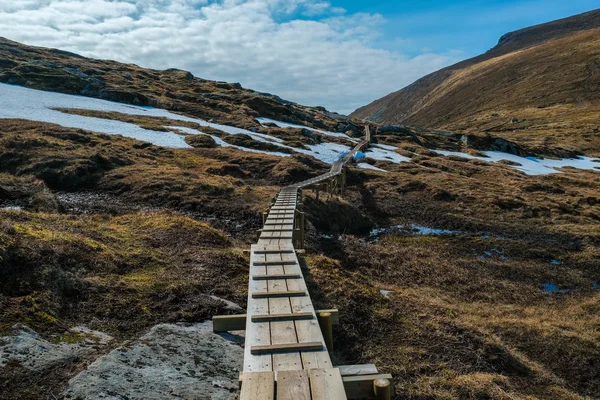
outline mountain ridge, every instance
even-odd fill
[[[520,139],[528,143],[540,144],[549,136],[555,145],[595,152],[600,151],[600,144],[589,145],[586,138],[579,136],[596,128],[592,122],[581,126],[581,113],[574,112],[583,105],[589,115],[596,115],[600,110],[598,93],[595,89],[598,79],[598,55],[600,51],[600,9],[583,14],[523,29],[503,35],[496,46],[485,53],[430,74],[405,87],[355,111],[350,116],[384,124],[404,124],[459,131],[501,132],[508,139]],[[565,133],[576,134],[577,138],[552,138],[552,128],[561,123],[572,124],[572,129]],[[493,126],[515,120],[529,120],[531,124],[504,127],[496,131]],[[553,115],[543,115],[539,110],[557,107]],[[520,130],[521,135],[512,134],[512,128]]]

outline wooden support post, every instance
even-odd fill
[[[342,194],[343,196],[346,187],[347,181],[347,169],[349,169],[345,166],[344,166],[342,174]]]
[[[333,348],[333,336],[332,321],[332,317],[331,313],[327,312],[320,312],[318,315],[318,321],[323,334],[323,335],[328,351],[332,352]]]
[[[316,191],[316,200],[319,201],[319,194],[320,190],[318,184],[315,189]]]
[[[305,213],[300,211],[299,216],[299,220],[300,238],[299,249],[304,249],[305,239]]]
[[[374,395],[377,400],[391,400],[391,384],[390,380],[383,378],[373,380]]]
[[[263,225],[267,222],[266,221],[268,216],[268,212],[264,212],[262,213]]]

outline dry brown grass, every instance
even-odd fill
[[[437,72],[400,91],[375,102],[352,115],[365,118],[377,114],[376,121],[382,123],[399,123],[424,126],[463,132],[489,132],[524,145],[541,148],[558,147],[573,151],[583,152],[595,156],[600,154],[600,133],[598,125],[598,116],[600,112],[600,99],[598,95],[598,65],[594,62],[600,55],[599,29],[597,29],[597,11],[588,15],[595,18],[584,31],[576,30],[565,36],[563,31],[557,38],[550,37],[531,46],[515,47],[505,51],[502,45],[483,55]]]

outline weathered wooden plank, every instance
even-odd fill
[[[251,316],[251,321],[256,323],[265,322],[278,321],[293,320],[310,319],[314,319],[314,314],[311,312],[293,312],[295,313],[273,314],[259,314]],[[261,300],[260,298],[255,300]]]
[[[274,321],[270,323],[271,333],[271,344],[273,345],[297,343],[298,342],[293,321]],[[282,354],[273,354],[273,371],[295,370],[301,369],[302,364],[299,352],[289,352]],[[282,298],[278,297],[273,298],[269,297],[269,313],[274,314],[291,313],[292,309],[289,301],[289,297]],[[268,292],[280,292],[287,291],[287,285],[285,280],[268,280]],[[280,274],[284,272],[283,266],[268,267],[267,274],[274,273]],[[266,261],[269,262],[277,261],[281,262],[282,254],[266,255]]]
[[[377,374],[373,375],[367,375],[345,376],[342,379],[346,393],[348,399],[358,399],[370,397],[373,397],[374,391],[373,382],[377,379],[388,379],[392,383],[392,376],[389,374]]]
[[[281,298],[292,297],[307,296],[307,291],[275,291],[273,292],[256,292],[252,294],[252,298]],[[291,312],[291,307],[289,307],[289,308]]]
[[[251,354],[271,354],[285,352],[303,352],[321,350],[323,349],[323,344],[319,342],[310,342],[308,343],[301,343],[281,344],[277,344],[261,346],[251,346]]]
[[[295,274],[291,273],[289,274],[283,273],[281,274],[257,275],[253,275],[251,279],[258,280],[280,279],[299,279],[303,278],[301,274]]]
[[[310,387],[308,372],[304,370],[298,370],[294,371],[282,371],[277,373],[277,400],[311,400]]]
[[[272,357],[269,355],[263,355],[255,356],[250,353],[250,347],[256,345],[266,345],[271,343],[270,334],[270,326],[268,321],[253,322],[250,318],[246,320],[246,341],[244,361],[244,372],[253,372],[272,371]],[[253,299],[252,293],[257,292],[268,291],[268,286],[267,281],[255,280],[249,280],[247,314],[252,315],[258,314],[259,315],[267,314],[269,309],[269,303],[268,299]],[[267,274],[267,267],[254,265],[253,260],[258,258],[255,254],[255,246],[252,246],[250,272],[251,275],[263,275]]]
[[[335,368],[329,369],[313,369],[309,370],[309,377],[312,396],[312,400],[346,400],[346,396],[342,379],[339,369]]]
[[[278,260],[260,261],[256,261],[255,259],[255,265],[260,266],[275,266],[292,265],[297,264],[297,260]]]
[[[360,364],[358,365],[349,365],[335,366],[339,369],[342,376],[348,376],[369,375],[374,375],[378,374],[378,370],[374,364]]]
[[[275,400],[275,375],[271,370],[266,372],[247,372],[243,374],[241,394],[240,395],[240,400]]]

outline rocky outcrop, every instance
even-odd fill
[[[93,353],[106,346],[113,339],[109,335],[83,327],[72,328],[63,335],[50,340],[43,338],[35,331],[24,325],[15,325],[13,335],[0,338],[0,368],[12,362],[16,362],[21,366],[33,372],[45,371],[65,363],[74,361]]]
[[[96,360],[84,371],[69,381],[68,389],[63,393],[66,399],[156,400],[170,398],[228,400],[237,398],[239,372],[242,368],[243,350],[241,346],[235,343],[235,336],[223,336],[212,333],[212,322],[191,325],[177,324],[163,324],[155,326],[148,333],[132,343],[118,348]]]

